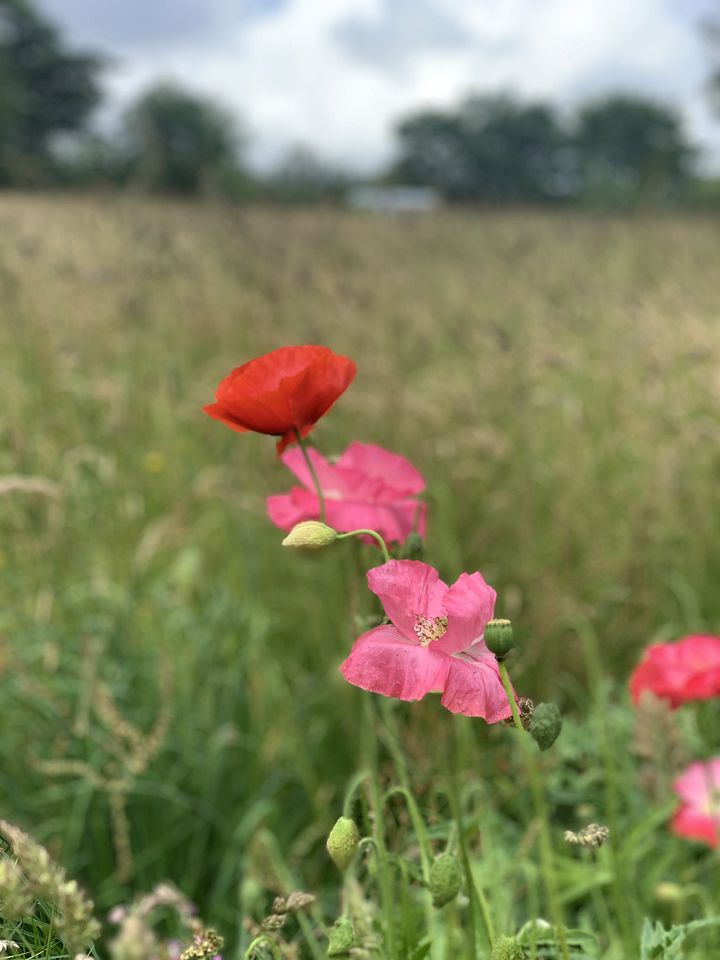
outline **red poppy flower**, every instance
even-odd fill
[[[673,644],[654,644],[647,648],[641,662],[632,674],[630,681],[630,690],[633,701],[636,705],[645,691],[669,702],[673,708],[687,701],[712,699],[720,694],[720,637],[705,635],[690,635]]]
[[[306,345],[282,347],[248,362],[232,371],[219,385],[216,392],[216,402],[203,408],[207,414],[239,432],[251,431],[280,437],[277,447],[279,454],[300,435],[304,437],[347,388],[355,377],[357,367],[353,361],[323,346]]]

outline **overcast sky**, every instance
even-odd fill
[[[720,15],[720,0],[38,0],[75,46],[93,47],[113,57],[105,82],[115,113],[148,83],[169,78],[219,98],[242,120],[252,145],[251,157],[258,166],[272,165],[290,145],[311,144],[325,158],[369,172],[392,154],[392,124],[397,117],[414,108],[452,104],[467,91],[513,90],[523,96],[546,98],[569,110],[578,100],[618,90],[634,90],[670,101],[682,111],[689,134],[703,149],[711,167],[720,170],[720,122],[714,121],[706,106],[703,90],[711,60],[698,24],[713,11]]]

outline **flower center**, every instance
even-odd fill
[[[430,619],[418,614],[413,628],[421,646],[426,647],[432,642],[442,637],[446,632],[448,628],[448,618],[445,616],[438,616]]]

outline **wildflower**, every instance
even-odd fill
[[[424,537],[426,521],[426,504],[417,498],[425,488],[424,478],[405,458],[375,445],[353,442],[335,462],[331,463],[313,449],[307,450],[324,496],[328,523],[342,533],[364,528],[375,530],[388,542],[404,543],[415,529]],[[301,451],[293,448],[282,455],[282,460],[303,486],[294,486],[288,494],[267,497],[268,515],[274,524],[284,530],[289,530],[300,521],[317,519],[320,515],[320,504],[310,472]]]
[[[211,928],[203,928],[194,936],[192,945],[185,949],[181,955],[181,960],[213,960],[218,957],[224,945],[224,940]]]
[[[505,719],[511,711],[500,677],[496,659],[483,642],[483,629],[492,616],[496,594],[479,573],[463,574],[450,588],[443,582],[435,569],[419,561],[393,560],[368,572],[369,587],[381,600],[391,623],[372,628],[357,639],[341,670],[347,681],[366,690],[407,701],[421,700],[429,692],[442,692],[442,705],[452,712],[481,717],[490,723]]]
[[[353,361],[322,346],[307,345],[282,347],[252,360],[233,370],[219,385],[216,392],[216,402],[203,408],[206,413],[239,432],[251,431],[280,437],[277,447],[279,454],[300,435],[304,437],[350,385],[356,374],[356,367]]]
[[[720,842],[720,756],[705,762],[696,762],[690,765],[681,776],[674,781],[673,789],[680,798],[681,804],[674,816],[671,825],[672,831],[680,836],[701,841],[712,847],[717,847]]]
[[[673,708],[689,701],[710,699],[720,694],[720,637],[707,635],[690,635],[674,643],[651,644],[646,650],[642,660],[632,675],[630,681],[630,690],[633,702],[637,705],[645,691],[669,702]]]

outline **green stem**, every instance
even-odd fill
[[[368,782],[372,812],[372,838],[375,847],[376,857],[377,880],[384,922],[387,958],[396,958],[394,917],[396,905],[394,895],[392,878],[389,868],[388,852],[385,844],[382,794],[379,781],[378,760],[375,719],[372,698],[363,696],[365,729],[367,737],[366,746],[365,766],[369,771]]]
[[[495,940],[495,932],[489,905],[482,889],[476,884],[468,850],[462,816],[462,807],[457,777],[457,745],[455,740],[454,761],[450,763],[448,775],[449,798],[453,816],[457,829],[459,850],[470,901],[470,935],[473,957],[477,948],[475,916],[476,908],[480,910],[487,939],[491,950]]]
[[[555,929],[558,943],[563,960],[570,960],[569,952],[556,881],[551,837],[549,827],[549,815],[541,776],[533,746],[522,724],[506,665],[503,661],[499,661],[500,676],[510,705],[514,724],[518,731],[526,774],[529,781],[536,816],[539,826],[539,838],[541,870],[551,916]]]
[[[389,562],[391,558],[387,545],[383,537],[376,531],[368,529],[358,529],[346,533],[338,534],[337,539],[339,540],[354,536],[367,535],[373,537],[377,542],[380,547],[383,554],[384,562]]]
[[[269,945],[274,960],[280,960],[281,956],[279,948],[276,942],[269,936],[265,934],[261,934],[252,941],[244,954],[244,960],[255,960],[256,956],[255,950],[262,945]]]
[[[307,447],[299,431],[295,431],[297,441],[311,476],[319,502],[320,512],[320,520],[326,524],[326,506],[324,496],[320,482],[308,452]]]
[[[431,945],[431,957],[436,955],[432,945],[435,941],[435,915],[429,890],[430,876],[432,864],[432,848],[427,828],[414,797],[407,765],[407,761],[401,745],[391,701],[383,697],[380,701],[380,712],[384,722],[382,729],[385,741],[394,762],[401,786],[392,788],[384,794],[386,799],[394,793],[398,793],[404,797],[418,843],[423,879],[428,892],[424,899],[424,906],[428,935]]]

